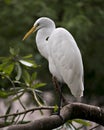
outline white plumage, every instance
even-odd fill
[[[51,19],[44,17],[40,18],[34,23],[34,25],[30,31],[24,36],[23,40],[28,37],[31,33],[37,30],[36,41],[36,42],[38,49],[42,56],[43,56],[48,60],[49,64],[49,69],[52,75],[57,78],[58,81],[66,83],[70,89],[72,94],[76,97],[80,97],[83,96],[84,87],[83,84],[83,66],[81,54],[79,49],[73,37],[72,36],[66,29],[62,28],[56,28],[54,23]]]

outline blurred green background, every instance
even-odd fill
[[[25,55],[32,54],[34,55],[34,60],[36,60],[37,64],[40,64],[41,66],[38,70],[38,78],[42,81],[49,83],[51,82],[51,76],[48,70],[48,65],[46,60],[41,56],[40,55],[37,49],[35,42],[35,34],[30,37],[25,41],[21,41],[26,32],[32,27],[35,20],[39,18],[40,17],[45,16],[49,17],[55,21],[57,27],[61,26],[69,30],[74,37],[81,51],[83,59],[84,67],[84,74],[85,94],[85,98],[88,94],[89,97],[96,96],[104,96],[104,44],[104,1],[102,0],[0,0],[0,57],[3,56],[8,56],[9,54],[9,48],[11,47],[20,48],[21,52],[21,55]]]

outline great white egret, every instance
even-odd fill
[[[80,97],[83,96],[84,87],[83,82],[83,66],[81,54],[79,49],[72,35],[65,29],[61,27],[57,28],[55,27],[55,23],[49,18],[45,17],[41,17],[35,22],[33,26],[26,34],[23,39],[23,40],[27,38],[30,34],[36,31],[37,31],[36,40],[37,47],[42,56],[44,56],[48,61],[49,65],[49,69],[51,73],[59,82],[63,82],[67,84],[70,89],[71,93],[76,97]]]

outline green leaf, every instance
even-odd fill
[[[15,95],[16,93],[14,90],[14,88],[8,91],[6,90],[7,91],[3,90],[0,90],[0,98],[8,98],[8,96]],[[16,88],[17,94],[18,92],[18,90],[22,89],[20,88]]]
[[[0,67],[0,71],[6,73],[4,74],[10,75],[14,68],[14,62],[11,61],[11,57],[6,58],[8,57],[0,57],[1,62]]]
[[[91,126],[91,123],[87,121],[80,119],[74,119],[73,121],[77,123],[81,124],[85,126]]]
[[[22,71],[21,67],[19,63],[16,63],[17,70],[17,74],[15,78],[17,81],[20,80],[20,79],[22,75]]]
[[[54,107],[54,111],[55,113],[58,109],[58,106],[56,104]]]
[[[36,79],[37,75],[37,74],[38,73],[34,72],[31,77],[31,81],[34,81]]]
[[[8,92],[1,90],[0,91],[0,97],[3,98],[7,98],[9,94],[8,93]]]
[[[12,55],[15,55],[15,51],[14,48],[10,47],[10,50],[9,50]]]
[[[19,62],[23,65],[24,65],[28,67],[32,67],[37,68],[39,66],[34,62],[36,61],[30,60],[26,60],[28,59],[23,60],[25,59],[20,59]]]
[[[32,58],[32,54],[28,55],[23,57],[25,59]]]
[[[29,67],[33,67],[35,65],[31,63],[24,60],[19,60],[20,63],[24,65]]]
[[[8,64],[10,63],[4,63],[0,65],[0,71],[4,72],[5,74],[10,75],[12,72],[14,68],[14,63]]]
[[[37,89],[38,88],[43,87],[47,84],[45,83],[38,83],[34,85],[33,84],[32,88]]]
[[[6,74],[10,75],[12,72],[14,68],[14,64],[9,64],[11,65],[6,66],[5,71]]]
[[[10,54],[13,55],[17,55],[19,52],[20,51],[19,48],[14,48],[10,47]]]
[[[7,59],[3,59],[1,64],[0,65],[0,71],[4,71],[4,69],[8,64],[9,66],[9,60]]]
[[[30,76],[27,70],[24,70],[23,73],[23,78],[27,86],[29,86],[30,82]]]

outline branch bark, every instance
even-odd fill
[[[47,129],[50,130],[58,127],[65,123],[66,121],[74,119],[83,119],[87,120],[92,121],[101,125],[104,126],[104,110],[99,107],[85,104],[79,103],[72,103],[70,104],[69,104],[65,106],[61,109],[60,116],[56,115],[53,115],[48,117],[44,117],[40,119],[39,119],[27,124],[17,125],[11,126],[7,129],[10,130],[35,130],[33,129],[38,130],[36,129],[41,130]]]

